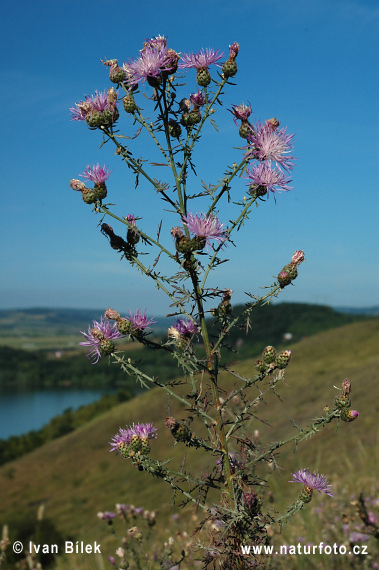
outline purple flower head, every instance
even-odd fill
[[[334,494],[330,492],[329,487],[333,487],[328,482],[325,476],[317,474],[314,471],[312,475],[308,469],[300,469],[291,475],[295,478],[290,482],[298,482],[303,484],[311,489],[317,490],[321,494],[322,492],[330,496],[334,496]]]
[[[131,225],[136,226],[136,219],[134,215],[132,214],[128,214],[126,217],[127,220]]]
[[[158,49],[147,46],[142,50],[139,58],[128,63],[124,63],[123,68],[127,76],[127,82],[129,87],[132,88],[139,84],[138,83],[146,81],[158,80],[163,71],[171,71],[175,68],[173,55],[172,51],[167,50],[165,46],[162,46]]]
[[[81,177],[89,180],[93,182],[98,185],[103,185],[108,178],[111,172],[105,165],[102,167],[98,164],[92,166],[88,165],[86,167],[83,174],[80,175]]]
[[[190,100],[194,106],[194,107],[198,107],[202,106],[206,104],[206,99],[203,93],[201,92],[197,89],[197,93],[192,93],[190,96]]]
[[[246,105],[243,103],[239,105],[232,105],[232,110],[228,110],[233,114],[234,118],[234,122],[237,123],[237,120],[246,121],[251,114],[252,112],[252,108],[250,104]]]
[[[104,511],[106,512],[101,512],[97,513],[97,516],[103,520],[107,520],[109,521],[115,518],[116,514],[112,512]]]
[[[110,321],[101,317],[100,321],[93,320],[93,326],[90,325],[88,329],[88,333],[80,331],[86,339],[85,341],[79,342],[79,345],[88,346],[90,349],[87,355],[90,360],[92,360],[92,364],[96,364],[103,355],[100,347],[101,341],[105,339],[112,340],[123,337],[122,336],[117,329],[115,323],[111,324]]]
[[[130,437],[129,431],[122,428],[119,428],[119,433],[115,434],[115,435],[109,443],[111,446],[110,452],[116,451],[117,452],[121,448],[130,444]]]
[[[349,539],[349,543],[365,542],[369,540],[370,539],[370,535],[359,532],[354,531],[350,534]]]
[[[72,120],[82,121],[86,120],[87,116],[95,111],[99,111],[102,112],[106,110],[110,110],[114,112],[117,106],[117,93],[113,88],[108,91],[106,89],[102,92],[95,91],[95,95],[85,96],[85,101],[75,103],[75,107],[70,108]]]
[[[183,63],[179,63],[178,67],[181,69],[186,69],[193,68],[197,69],[206,68],[212,64],[214,64],[223,57],[223,53],[218,50],[215,51],[213,48],[207,48],[206,50],[202,49],[196,54],[191,53],[182,55],[181,58]]]
[[[254,187],[261,186],[267,189],[267,193],[271,192],[274,193],[278,191],[289,191],[293,189],[288,185],[291,181],[281,169],[277,167],[272,167],[271,163],[265,162],[261,162],[251,169],[246,171],[246,177],[248,180],[248,185],[253,187],[250,191],[254,192]]]
[[[212,240],[214,240],[222,244],[224,241],[228,239],[228,235],[227,231],[223,229],[223,225],[216,216],[210,215],[208,216],[204,213],[193,215],[192,213],[188,213],[187,217],[183,217],[183,222],[191,233],[197,237],[204,238],[209,246]]]
[[[157,428],[150,423],[144,424],[134,424],[133,422],[133,426],[129,427],[127,431],[131,437],[136,436],[141,439],[152,439],[157,438]]]
[[[173,326],[180,334],[181,335],[186,336],[190,335],[195,334],[198,332],[198,326],[197,324],[192,322],[191,320],[187,319],[178,318],[174,324]]]
[[[132,325],[134,333],[135,332],[141,332],[151,324],[157,322],[152,319],[148,319],[146,315],[146,310],[142,313],[137,309],[133,316],[130,310],[129,313],[130,317],[126,317],[126,318]]]
[[[293,149],[293,145],[292,140],[294,135],[287,134],[287,128],[275,129],[269,121],[264,124],[257,123],[251,130],[248,136],[249,144],[247,151],[244,156],[247,160],[256,159],[260,161],[272,161],[286,170],[292,170],[294,157],[289,154]]]

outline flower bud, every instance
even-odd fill
[[[346,422],[350,422],[355,420],[359,415],[358,411],[354,410],[350,410],[346,408],[343,408],[341,412],[341,419]]]
[[[295,252],[292,257],[291,262],[293,264],[297,265],[303,262],[305,258],[304,255],[304,251],[300,250],[299,251],[295,251]]]
[[[258,359],[255,364],[255,366],[258,372],[262,373],[266,371],[267,366],[266,365],[263,361]]]
[[[278,277],[278,281],[281,288],[283,288],[289,284],[296,278],[298,274],[296,265],[290,263],[290,264],[286,265],[279,274]]]
[[[192,435],[189,428],[183,423],[179,422],[173,417],[166,417],[165,421],[165,425],[169,428],[174,438],[178,442],[183,442],[189,444],[192,439]]]
[[[222,71],[224,75],[225,78],[227,78],[235,76],[238,70],[237,64],[236,63],[234,59],[229,58],[222,66]]]
[[[287,367],[291,358],[291,350],[284,350],[277,354],[275,360],[275,364],[279,369],[283,369]]]
[[[105,183],[100,183],[102,184],[95,184],[94,189],[95,194],[97,199],[100,200],[104,199],[107,195],[107,189]]]
[[[299,500],[305,503],[309,503],[311,501],[313,494],[313,489],[307,485],[304,485],[304,486],[302,490],[299,495]]]
[[[134,98],[132,94],[128,94],[130,95],[126,95],[123,99],[123,106],[125,111],[130,114],[134,114],[137,109],[138,108],[135,102]]]
[[[100,350],[103,355],[107,355],[112,354],[115,350],[115,344],[112,340],[107,338],[103,338],[100,342]]]
[[[96,202],[97,198],[97,194],[95,190],[96,189],[92,189],[85,187],[82,192],[82,197],[83,201],[87,204],[92,204]]]
[[[274,362],[275,361],[276,353],[275,348],[271,346],[266,346],[262,354],[263,355],[263,359],[266,364],[270,364]]]
[[[204,87],[209,85],[211,81],[211,76],[209,70],[205,67],[201,67],[197,69],[197,73],[196,80],[197,84]]]
[[[172,138],[179,138],[182,132],[182,130],[179,123],[173,119],[170,119],[168,123],[168,127],[169,133]]]
[[[242,138],[247,139],[252,130],[250,123],[249,124],[248,120],[242,120],[239,130],[239,136]]]
[[[342,393],[335,397],[335,407],[342,410],[348,408],[350,408],[351,404],[351,402],[347,394]]]
[[[120,314],[116,311],[110,308],[108,308],[105,312],[104,317],[111,320],[116,320],[120,318]]]
[[[132,324],[130,320],[123,318],[119,317],[116,321],[116,325],[118,330],[121,334],[126,335],[131,334],[132,330]]]

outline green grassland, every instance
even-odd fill
[[[35,519],[38,505],[45,504],[45,514],[62,536],[92,542],[96,540],[102,544],[102,558],[78,556],[59,560],[59,568],[102,568],[120,542],[95,515],[99,511],[113,511],[115,503],[127,503],[159,511],[157,526],[153,528],[152,549],[157,541],[166,539],[191,523],[191,511],[187,507],[174,524],[171,520],[171,514],[179,511],[172,504],[172,492],[165,484],[136,469],[132,464],[109,452],[108,443],[119,427],[136,422],[152,422],[159,428],[159,438],[153,441],[151,456],[162,460],[173,457],[172,467],[180,468],[184,455],[186,469],[193,473],[203,472],[210,462],[201,450],[189,449],[180,444],[174,447],[171,433],[162,425],[165,415],[173,415],[179,419],[186,417],[186,412],[172,400],[168,402],[164,394],[155,389],[116,406],[75,431],[46,445],[27,455],[0,468],[0,522],[9,525],[11,538],[15,536],[22,521]],[[333,386],[340,386],[343,379],[349,377],[353,386],[352,397],[353,407],[361,413],[354,423],[342,423],[337,431],[335,423],[325,428],[310,441],[301,443],[296,450],[291,445],[282,449],[277,460],[282,469],[273,472],[268,464],[261,465],[260,475],[267,479],[273,492],[271,508],[280,512],[297,499],[298,485],[288,484],[292,471],[305,467],[325,474],[333,485],[338,495],[372,491],[378,478],[378,425],[379,401],[378,364],[379,318],[337,327],[291,344],[293,358],[286,374],[286,381],[280,384],[277,390],[279,398],[272,394],[254,410],[257,416],[245,429],[248,436],[258,429],[261,444],[283,439],[295,433],[293,422],[302,427],[321,414],[326,404],[332,406],[336,391]],[[309,520],[310,506],[293,518],[296,532],[303,534],[306,529],[315,534],[320,528],[317,517]],[[243,376],[255,376],[254,360],[245,360],[232,367]],[[291,522],[281,535],[275,535],[274,540],[290,542],[293,538]],[[221,379],[226,393],[239,383],[235,376]],[[308,558],[308,567],[326,568],[320,561],[313,567]],[[338,499],[326,498],[331,509]],[[287,561],[283,568],[301,567]],[[250,388],[252,399],[258,393],[256,388]],[[316,495],[311,505],[322,500]]]

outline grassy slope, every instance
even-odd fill
[[[159,508],[161,512],[160,522],[165,526],[165,513],[169,513],[171,492],[162,482],[150,479],[149,475],[137,471],[131,464],[108,452],[107,443],[120,426],[139,421],[151,421],[159,427],[159,439],[153,442],[153,456],[163,459],[169,456],[177,457],[177,465],[181,459],[183,448],[179,445],[172,449],[172,437],[162,425],[162,417],[168,414],[166,397],[154,390],[131,401],[121,404],[78,430],[0,469],[0,523],[11,522],[35,512],[39,502],[46,501],[46,513],[63,533],[74,535],[76,540],[100,540],[106,550],[105,525],[96,519],[96,511],[113,509],[116,502],[130,503],[152,509]],[[378,430],[376,420],[379,410],[377,371],[379,362],[377,347],[379,338],[379,320],[375,319],[334,329],[306,339],[292,346],[293,360],[287,372],[287,384],[280,385],[279,390],[282,401],[272,396],[256,410],[258,416],[271,424],[271,430],[257,420],[250,427],[249,432],[259,428],[263,443],[282,438],[294,432],[289,416],[300,426],[320,414],[326,403],[332,405],[336,392],[332,385],[340,386],[343,377],[349,377],[353,386],[353,408],[360,410],[360,417],[353,424],[343,424],[337,434],[334,424],[318,434],[310,444],[302,443],[294,455],[292,447],[283,451],[279,461],[285,469],[280,475],[267,472],[277,500],[274,506],[283,508],[294,500],[298,489],[287,484],[292,470],[305,466],[323,473],[338,487],[348,484],[351,489],[357,491],[378,474],[377,459]],[[186,450],[187,464],[193,472],[205,464],[201,450]],[[241,374],[254,375],[253,361],[245,361],[235,366]],[[184,417],[171,401],[170,414]],[[257,394],[256,390],[252,388],[252,398]]]

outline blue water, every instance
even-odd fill
[[[5,439],[13,435],[20,435],[32,430],[38,430],[46,424],[54,417],[62,413],[65,409],[69,408],[76,409],[97,400],[105,393],[98,390],[73,390],[57,390],[22,393],[14,393],[0,394],[0,439]]]

